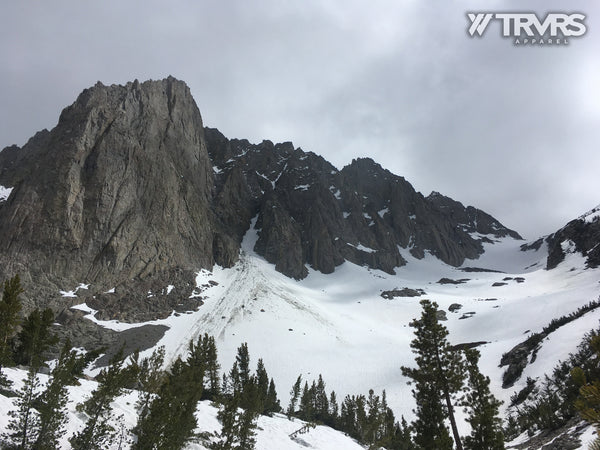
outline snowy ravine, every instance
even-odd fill
[[[303,281],[294,281],[275,271],[273,266],[252,251],[258,233],[252,226],[244,238],[239,262],[231,269],[215,267],[213,271],[200,270],[196,281],[205,303],[196,311],[148,323],[167,325],[171,327],[157,345],[165,345],[168,361],[185,352],[189,341],[204,333],[215,336],[222,368],[226,372],[234,362],[237,347],[244,342],[248,343],[253,367],[261,356],[270,375],[274,378],[282,405],[287,406],[290,388],[299,374],[310,383],[322,373],[328,392],[334,389],[340,401],[347,394],[367,394],[370,388],[379,394],[385,388],[388,401],[398,420],[403,414],[410,422],[414,405],[410,388],[399,367],[414,365],[409,345],[414,333],[409,323],[420,314],[419,300],[426,298],[436,302],[449,318],[443,322],[450,332],[449,338],[452,344],[483,341],[488,343],[478,347],[482,355],[480,366],[482,372],[490,377],[492,392],[507,405],[512,394],[523,387],[527,377],[541,377],[572,352],[586,332],[599,326],[600,310],[593,311],[552,333],[544,343],[534,363],[530,364],[512,389],[501,389],[503,368],[498,367],[501,356],[532,333],[539,331],[553,319],[572,312],[600,296],[600,271],[584,268],[584,258],[573,252],[554,270],[544,270],[546,250],[523,252],[518,249],[522,242],[509,239],[486,245],[486,252],[480,259],[467,261],[463,266],[492,269],[503,272],[468,272],[446,265],[430,255],[421,260],[414,259],[407,250],[400,249],[408,264],[392,275],[358,266],[346,262],[329,275],[313,271]],[[302,426],[279,416],[259,419],[258,449],[303,448],[287,436]],[[348,449],[362,448],[342,434],[325,427],[319,427],[300,437],[310,449]],[[215,409],[206,402],[198,407],[199,432],[219,429]],[[116,401],[117,415],[123,413],[128,428],[135,423],[133,393]],[[421,297],[383,299],[381,292],[404,287],[424,290],[427,294]],[[121,330],[142,325],[96,320],[88,307],[79,304],[78,309],[89,311],[88,318],[108,328]],[[71,388],[73,406],[91,389],[92,383],[85,381],[81,387]],[[76,429],[82,426],[81,418],[73,412],[69,428]],[[437,281],[443,278],[469,279],[460,284],[441,284]],[[0,396],[0,408],[6,412],[12,401]],[[468,425],[459,417],[462,434],[469,434]],[[447,309],[455,302],[463,306],[454,314]],[[0,428],[5,428],[7,417],[1,417]],[[19,379],[19,372],[12,370],[11,378]],[[152,349],[141,354],[148,357]],[[203,448],[194,444],[188,448]]]

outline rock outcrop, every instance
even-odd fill
[[[405,249],[417,258],[423,258],[427,251],[450,265],[459,266],[468,258],[475,259],[483,252],[483,243],[506,237],[521,239],[517,233],[508,229],[484,212],[436,193],[426,197],[416,191],[404,178],[394,175],[369,158],[357,159],[340,171],[318,155],[295,148],[291,143],[274,144],[269,141],[254,145],[245,140],[228,140],[216,129],[205,129],[208,151],[214,165],[217,213],[221,229],[229,230],[230,253],[235,253],[235,243],[249,226],[253,215],[257,215],[258,240],[254,249],[275,265],[280,272],[295,278],[303,278],[310,268],[329,274],[345,260],[390,273],[406,262],[399,249]]]
[[[2,276],[20,273],[34,285],[42,281],[63,289],[81,282],[90,283],[100,292],[130,280],[148,278],[177,267],[193,272],[199,267],[211,267],[213,263],[213,223],[210,205],[213,185],[213,174],[205,143],[201,116],[187,86],[173,77],[161,81],[133,82],[123,86],[105,86],[99,83],[81,93],[75,103],[62,112],[57,126],[51,131],[38,132],[22,149],[11,147],[0,152],[0,184],[13,188],[11,195],[0,207],[0,261]]]
[[[547,237],[548,248],[547,269],[555,268],[558,264],[564,260],[567,251],[576,251],[581,253],[586,259],[586,265],[590,268],[595,268],[600,266],[600,205],[580,217],[571,221],[566,225],[555,233]]]

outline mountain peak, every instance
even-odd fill
[[[106,86],[100,83],[82,92],[74,103],[63,110],[58,125],[51,131],[31,140],[21,149],[15,150],[8,180],[13,190],[10,199],[3,204],[0,216],[2,274],[5,278],[17,272],[39,273],[55,284],[87,282],[97,283],[98,288],[109,288],[133,278],[144,278],[177,268],[188,270],[190,279],[198,267],[213,267],[210,202],[213,174],[206,147],[201,116],[186,84],[171,77],[160,81],[132,82],[122,85]]]
[[[369,157],[357,158],[340,171],[319,155],[294,147],[292,142],[251,144],[247,139],[228,139],[216,129],[204,128],[201,115],[186,83],[171,77],[161,80],[108,85],[100,83],[82,92],[74,103],[63,110],[58,124],[52,131],[39,133],[22,148],[10,148],[0,154],[0,183],[11,194],[0,205],[0,276],[6,278],[18,272],[30,274],[23,279],[46,279],[51,289],[67,284],[92,283],[97,289],[91,295],[121,285],[124,295],[132,296],[131,280],[167,280],[162,274],[179,271],[182,283],[192,279],[194,270],[220,265],[230,267],[238,260],[242,240],[255,218],[259,236],[254,249],[288,277],[303,278],[310,268],[329,274],[346,261],[391,273],[406,262],[400,248],[421,259],[428,252],[447,263],[458,267],[467,258],[477,258],[483,251],[483,243],[502,236],[519,237],[489,215],[443,196],[425,198],[403,178],[393,174]],[[105,300],[117,311],[134,311],[126,302]],[[165,298],[163,307],[168,309],[171,301]]]

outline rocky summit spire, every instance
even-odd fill
[[[63,110],[58,124],[52,131],[39,133],[21,149],[9,148],[0,160],[0,184],[13,187],[11,195],[0,207],[0,242],[3,276],[12,273],[25,273],[65,285],[69,282],[98,282],[105,286],[134,278],[143,278],[172,267],[191,269],[213,266],[210,202],[213,174],[206,148],[201,115],[185,83],[170,77],[161,81],[131,82],[124,86],[97,84],[81,93],[75,102]]]

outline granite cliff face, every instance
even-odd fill
[[[13,188],[9,197],[0,201],[0,277],[4,279],[19,272],[27,285],[29,303],[53,305],[58,310],[69,307],[58,291],[86,283],[90,289],[78,291],[79,299],[100,310],[101,317],[132,321],[163,317],[174,309],[183,310],[197,308],[199,300],[192,295],[194,271],[218,264],[229,268],[238,260],[243,236],[252,224],[260,231],[255,249],[284,274],[299,279],[307,275],[309,267],[328,274],[346,260],[390,273],[405,263],[400,248],[421,259],[428,252],[447,263],[456,266],[483,253],[482,243],[502,236],[521,237],[485,213],[436,193],[424,198],[404,178],[394,175],[370,159],[357,159],[340,171],[318,155],[295,148],[290,142],[250,144],[247,140],[228,139],[217,130],[203,127],[201,115],[186,84],[171,77],[161,81],[133,82],[123,86],[99,84],[83,92],[74,103],[63,111],[54,130],[38,132],[23,148],[7,147],[0,154],[0,185]]]
[[[199,267],[212,267],[212,220],[210,206],[213,175],[204,139],[201,115],[184,82],[169,78],[161,81],[135,82],[122,86],[105,86],[100,83],[82,93],[74,103],[62,112],[57,126],[51,131],[40,132],[21,149],[12,147],[0,152],[0,185],[13,187],[10,197],[0,207],[0,255],[3,277],[19,272],[34,285],[42,281],[62,289],[89,282],[100,292],[135,279],[145,279],[179,268],[192,274]]]
[[[219,229],[228,230],[234,246],[230,250],[231,255],[237,254],[239,243],[253,216],[257,216],[256,227],[260,230],[255,249],[283,273],[294,278],[305,277],[308,267],[329,274],[345,260],[391,273],[405,262],[398,248],[408,249],[413,256],[422,259],[427,251],[450,265],[460,266],[467,258],[476,259],[483,251],[482,243],[508,236],[520,240],[518,233],[508,229],[484,212],[435,193],[427,197],[417,192],[404,178],[394,175],[369,158],[357,159],[339,171],[320,156],[294,148],[291,143],[274,144],[266,140],[256,146],[244,140],[228,140],[216,129],[206,129],[207,147],[215,170],[216,214],[220,222]]]

